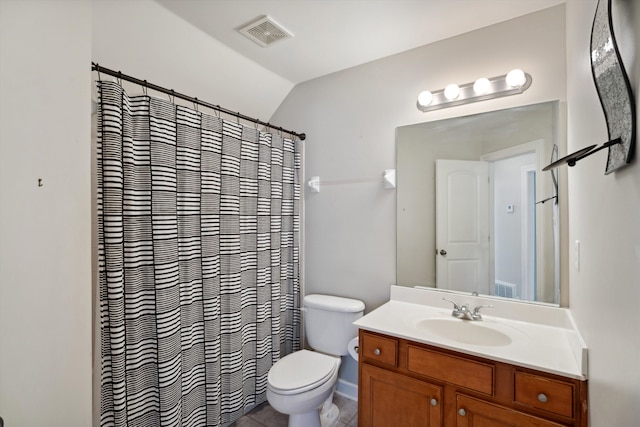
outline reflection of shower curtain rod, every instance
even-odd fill
[[[109,69],[92,62],[92,70],[109,75],[140,85],[145,88],[151,89],[175,97],[215,110],[234,117],[254,123],[298,137],[303,141],[307,138],[304,133],[298,133],[279,127],[270,124],[270,123],[235,112],[213,104],[202,101],[197,98],[192,97],[176,92],[172,89],[168,89],[131,76],[126,75],[120,72]]]

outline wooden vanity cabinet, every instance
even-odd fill
[[[490,360],[364,330],[359,331],[359,374],[358,427],[404,426],[485,427],[508,427],[587,426],[587,382],[563,377]]]
[[[460,427],[511,427],[515,426],[522,427],[558,427],[568,425],[555,422],[531,415],[483,400],[460,394],[456,394],[456,406],[459,408],[456,414],[455,426]]]
[[[443,387],[432,384],[368,364],[363,364],[360,373],[364,387],[360,398],[372,404],[359,408],[359,425],[383,427],[394,426],[416,426],[425,427],[442,425],[442,403]]]

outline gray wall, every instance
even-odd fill
[[[571,253],[571,310],[589,349],[589,405],[591,426],[637,426],[640,418],[640,371],[638,364],[640,345],[638,306],[640,299],[640,169],[637,145],[635,159],[631,165],[611,175],[604,176],[607,155],[605,149],[581,161],[569,171],[570,209],[570,243],[580,240],[580,269],[575,268],[575,254]],[[600,144],[607,140],[606,124],[593,82],[589,62],[589,35],[597,0],[570,0],[567,4],[567,46],[568,138],[569,150],[577,150],[591,144]],[[637,123],[640,122],[640,3],[634,0],[613,0],[614,26],[618,42],[635,96]]]
[[[371,180],[366,182],[322,186],[319,193],[305,192],[305,284],[307,293],[320,292],[362,299],[369,311],[388,300],[389,286],[396,281],[395,191],[383,190],[382,170],[395,168],[395,130],[398,126],[548,101],[565,99],[564,4],[519,18],[310,81],[296,86],[278,109],[272,120],[307,133],[305,144],[305,180],[317,175],[323,181]],[[518,66],[533,76],[533,84],[525,94],[422,114],[415,106],[417,94],[424,89],[439,89],[452,82],[467,83],[483,76],[494,77]]]
[[[91,179],[90,172],[91,18],[89,2],[77,0],[45,1],[23,1],[1,0],[0,8],[0,414],[10,427],[51,426],[86,427],[91,425],[91,335]]]

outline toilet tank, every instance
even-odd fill
[[[324,353],[339,356],[348,354],[348,342],[358,335],[358,328],[351,323],[363,316],[365,306],[363,302],[359,300],[327,295],[312,294],[304,297],[303,302],[305,310],[304,322],[307,341],[314,350]]]

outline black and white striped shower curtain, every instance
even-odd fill
[[[97,162],[97,177],[101,352],[101,426],[216,426],[230,423],[266,398],[267,374],[274,361],[300,347],[299,286],[300,186],[300,143],[150,96],[130,96],[115,82],[98,82],[99,96]]]

